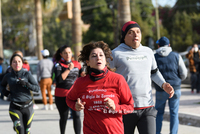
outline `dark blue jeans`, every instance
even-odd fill
[[[164,111],[165,113],[165,108],[166,102],[168,99],[168,103],[170,112],[170,134],[177,134],[178,132],[179,119],[178,117],[179,103],[181,94],[181,90],[179,89],[177,90],[175,90],[174,96],[171,98],[169,98],[169,94],[168,94],[164,91],[156,91],[156,101],[155,108],[157,109],[156,126],[156,134],[160,134],[162,126],[163,117]]]
[[[200,77],[200,74],[195,73],[191,72],[190,71],[191,77],[190,76],[191,85],[191,89],[193,92],[195,88],[197,91],[198,94],[200,90],[200,79],[199,81]]]
[[[0,99],[2,99],[3,101],[4,97],[3,92],[1,90],[0,93]]]
[[[3,101],[4,95],[1,88],[0,89],[0,99],[2,99]],[[1,80],[0,82],[1,84]]]

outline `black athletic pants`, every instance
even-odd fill
[[[10,118],[12,119],[14,126],[15,127],[13,127],[17,134],[30,134],[30,130],[32,121],[34,114],[33,106],[33,102],[32,101],[27,104],[22,104],[14,102],[11,102],[10,105],[9,110]]]
[[[139,134],[155,134],[156,132],[156,119],[157,111],[154,106],[149,108],[139,110],[135,110],[133,113],[125,115],[123,115],[124,129],[124,134],[134,134],[135,129],[136,125],[139,132]]]
[[[68,104],[67,106],[66,101],[66,97],[56,97],[55,95],[55,103],[59,112],[60,118],[59,124],[60,126],[60,130],[61,134],[65,134],[65,130],[67,122],[69,110]],[[76,134],[80,134],[81,132],[81,124],[80,113],[81,112],[77,111],[72,110],[73,121],[73,125],[75,133]]]

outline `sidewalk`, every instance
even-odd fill
[[[181,87],[182,87],[181,92],[180,102],[179,113],[179,122],[180,124],[193,126],[200,127],[200,94],[194,93],[192,95],[190,88],[190,86],[185,84],[182,84]],[[167,103],[166,105],[164,119],[168,121],[169,121],[169,108]],[[154,91],[155,93],[155,90]],[[155,102],[155,99],[154,100]]]

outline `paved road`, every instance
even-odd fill
[[[200,94],[192,94],[190,93],[190,89],[188,89],[187,85],[183,85],[181,100],[180,105],[179,115],[185,115],[180,119],[187,120],[185,121],[181,121],[182,124],[188,124],[186,125],[179,125],[179,133],[177,134],[199,134],[200,132],[200,127],[189,126],[193,124],[191,123],[189,119],[193,119],[191,120],[198,122],[197,118],[200,118],[200,104],[198,104],[200,101]],[[59,117],[57,109],[50,111],[41,110],[42,106],[43,107],[41,103],[40,104],[36,104],[38,105],[40,109],[36,110],[35,109],[35,114],[32,125],[31,132],[33,134],[59,134]],[[12,123],[9,116],[8,112],[9,102],[0,100],[0,134],[13,134],[15,133],[12,128]],[[73,123],[71,119],[67,121],[66,134],[74,134],[73,127]],[[169,134],[169,124],[168,120],[163,122],[162,134]],[[168,106],[166,106],[166,114],[168,111]],[[81,113],[81,118],[83,121],[83,113]],[[138,132],[135,133],[138,134]],[[154,90],[153,93],[155,92]],[[55,105],[54,106],[56,109]],[[168,118],[167,116],[166,119]]]

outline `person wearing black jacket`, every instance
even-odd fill
[[[81,65],[78,61],[72,60],[72,53],[71,48],[67,45],[63,45],[63,46],[59,48],[56,52],[54,56],[54,58],[56,62],[54,70],[56,83],[55,96],[55,103],[57,107],[60,117],[59,123],[60,127],[60,134],[65,134],[65,130],[68,117],[69,107],[66,102],[66,98],[67,94],[77,78],[83,73],[83,71],[81,67]],[[75,134],[80,134],[81,132],[81,127],[80,112],[72,110],[73,120]]]
[[[1,82],[5,74],[6,74],[7,66],[4,62],[3,64],[4,60],[1,56],[0,58],[0,82]],[[4,96],[1,90],[0,91],[0,99],[4,100]]]
[[[191,87],[191,93],[194,93],[194,89],[196,89],[196,93],[199,93],[200,91],[200,84],[199,80],[200,76],[200,51],[197,44],[194,44],[191,49],[186,55],[186,58],[188,58],[189,64],[190,75]]]
[[[30,91],[31,90],[37,92],[39,91],[39,86],[32,75],[27,71],[23,69],[22,70],[23,63],[23,59],[20,55],[16,54],[15,54],[11,57],[10,62],[10,66],[12,67],[12,71],[11,72],[6,74],[3,79],[1,83],[1,88],[5,96],[9,96],[7,95],[10,94],[10,100],[11,100],[9,109],[9,113],[14,125],[14,129],[17,133],[18,134],[26,134],[30,133],[30,130],[33,117],[34,114],[32,97]],[[6,88],[8,83],[9,89]]]

